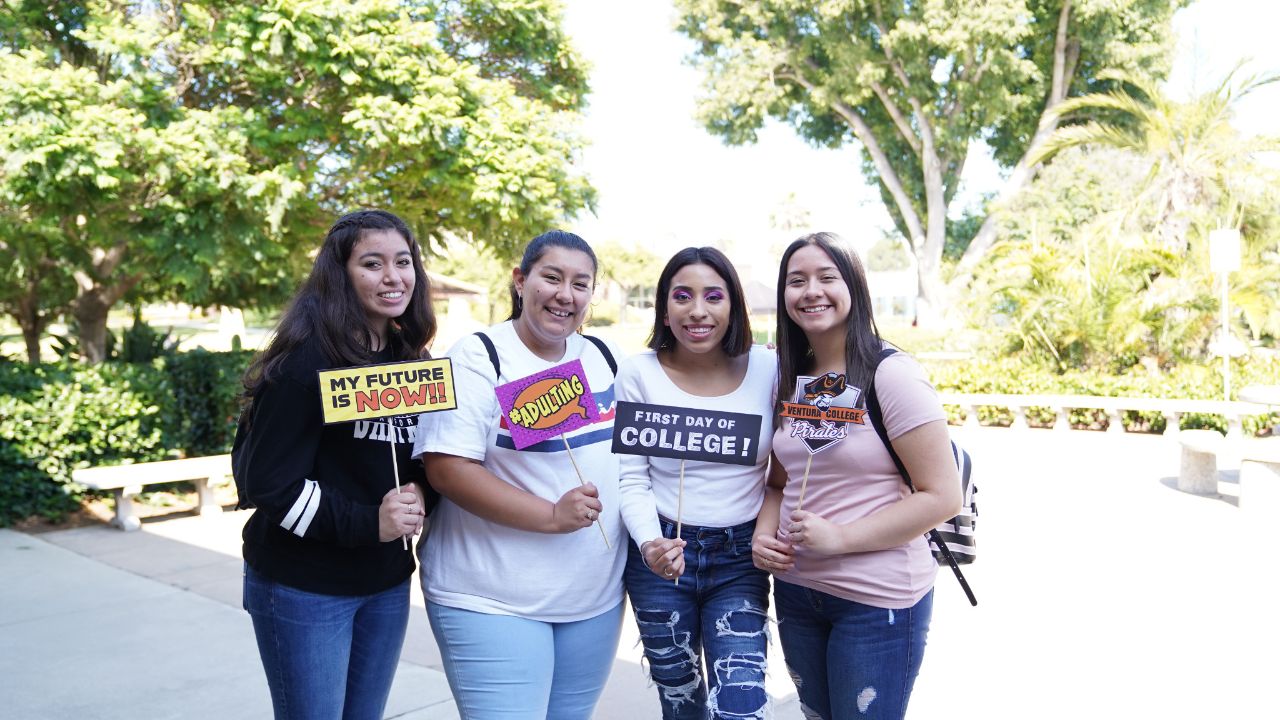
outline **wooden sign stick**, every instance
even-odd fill
[[[585,485],[586,483],[575,460],[572,452],[565,435],[561,432],[561,437],[570,460],[581,485]],[[599,528],[607,548],[611,548],[603,525],[598,516],[594,522]]]
[[[387,418],[387,422],[393,467],[393,475],[396,488],[398,495],[401,491],[401,484],[399,483],[398,468],[398,461],[395,444],[395,429],[391,418]],[[408,550],[407,536],[402,536],[402,545],[405,550]]]
[[[803,476],[801,489],[796,510],[798,511],[802,510],[803,503],[807,486],[807,482],[811,465],[813,454],[810,454],[807,461]]]
[[[677,515],[677,527],[675,536],[678,540],[682,535],[682,512],[683,484],[685,464],[685,460],[683,458],[680,462],[678,490]],[[676,577],[674,582],[678,587],[680,577]]]

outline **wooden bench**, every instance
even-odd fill
[[[222,512],[210,488],[229,482],[231,478],[231,459],[229,454],[175,460],[86,468],[73,471],[72,480],[94,490],[113,490],[115,513],[112,524],[124,531],[138,530],[141,522],[133,513],[131,498],[146,486],[181,481],[191,481],[196,485],[198,513],[205,515]]]
[[[1266,522],[1273,522],[1280,511],[1280,437],[1273,437],[1249,440],[1241,445],[1240,482],[1240,496],[1239,505],[1241,510]]]

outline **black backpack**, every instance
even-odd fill
[[[974,499],[977,489],[971,478],[972,464],[969,454],[952,440],[951,446],[962,484],[962,505],[959,514],[927,533],[932,553],[939,564],[949,564],[971,604],[977,606],[976,598],[958,565],[972,563],[976,557],[976,539],[974,533],[978,512]],[[903,463],[894,449],[881,420],[881,408],[876,394],[873,369],[872,380],[866,394],[866,406],[871,423],[904,480],[914,494],[915,488]],[[895,349],[887,348],[882,351],[876,364],[895,353]]]

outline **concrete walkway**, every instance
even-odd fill
[[[1178,457],[1176,444],[1154,436],[1113,437],[1104,433],[956,429],[956,436],[974,455],[980,513],[980,560],[965,571],[981,603],[971,609],[947,569],[940,570],[929,647],[908,715],[915,720],[951,717],[1280,718],[1280,701],[1273,692],[1280,635],[1274,574],[1276,541],[1265,520],[1242,514],[1235,504],[1234,471],[1224,471],[1218,497],[1188,496],[1172,488]],[[151,519],[136,534],[93,526],[32,536],[0,529],[0,717],[18,720],[56,718],[268,718],[270,705],[247,615],[240,608],[239,529],[248,513],[230,512],[211,518]],[[457,718],[417,590],[409,630],[387,718]],[[646,687],[633,623],[627,619],[615,666],[596,716],[604,720],[660,718],[655,691]],[[778,719],[802,717],[775,646],[769,687]]]

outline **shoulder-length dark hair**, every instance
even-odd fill
[[[721,342],[721,347],[729,357],[737,356],[749,351],[752,344],[752,334],[742,286],[734,266],[722,252],[712,247],[688,247],[676,253],[667,263],[660,275],[655,294],[654,325],[646,345],[653,350],[674,349],[675,337],[669,326],[664,323],[668,310],[669,296],[674,275],[684,267],[697,264],[706,265],[718,274],[725,282],[730,304],[729,326]]]
[[[557,247],[583,252],[590,258],[592,264],[593,286],[598,272],[598,260],[590,245],[582,238],[576,234],[561,230],[550,230],[531,240],[524,250],[519,268],[522,274],[528,276],[534,266],[549,249]],[[513,280],[509,286],[511,309],[509,320],[518,319],[523,311],[522,302]]]
[[[367,230],[393,230],[405,238],[411,254],[415,283],[405,312],[391,322],[387,342],[395,360],[413,360],[429,356],[425,348],[434,337],[437,325],[430,299],[429,283],[416,239],[404,221],[392,213],[381,210],[360,210],[343,215],[330,228],[317,255],[312,270],[287,307],[267,347],[254,358],[243,378],[246,407],[266,382],[274,378],[283,360],[303,343],[313,340],[318,343],[326,358],[337,367],[372,363],[374,338],[368,326],[366,313],[350,282],[347,265],[354,247]]]
[[[785,299],[788,264],[794,253],[804,246],[818,246],[830,257],[849,290],[851,304],[846,323],[845,368],[847,385],[866,391],[884,343],[874,319],[870,295],[863,266],[857,257],[841,238],[834,233],[820,232],[804,236],[791,243],[783,253],[780,263],[777,287],[777,348],[779,360],[778,402],[791,401],[795,388],[797,375],[812,370],[812,349],[805,334],[789,316]]]

